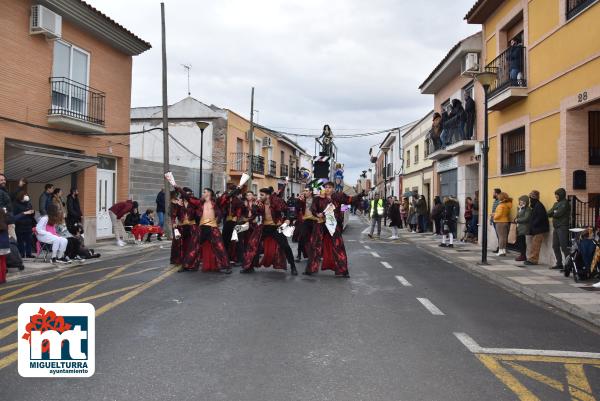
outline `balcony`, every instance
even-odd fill
[[[468,138],[464,132],[457,118],[450,117],[444,124],[444,128],[441,134],[441,138],[432,138],[432,132],[430,131],[427,135],[425,143],[427,147],[426,152],[426,158],[430,160],[441,160],[460,153],[474,149],[478,142],[477,140]]]
[[[276,165],[276,161],[271,160],[270,162],[269,160],[269,167],[268,174],[266,175],[275,176],[276,176],[277,167]]]
[[[250,160],[252,163],[252,169],[253,173],[258,174],[264,175],[264,171],[265,165],[263,156],[251,156],[247,153],[241,152],[230,152],[231,173],[235,175],[241,175],[241,173],[249,171],[248,170]]]
[[[298,169],[294,167],[291,167],[290,170],[290,176],[289,174],[290,180],[294,181],[298,181]]]
[[[488,108],[491,110],[501,110],[518,101],[526,97],[528,92],[527,85],[527,73],[525,69],[527,52],[525,46],[512,46],[507,49],[486,66],[485,69],[496,74],[496,80],[490,85],[488,97]]]
[[[48,123],[58,127],[76,131],[80,131],[94,133],[105,133],[105,93],[66,78],[60,77],[50,77],[51,95],[51,106],[48,112]]]
[[[388,163],[386,167],[386,179],[393,179],[394,177],[393,165],[392,163]]]
[[[288,177],[288,174],[289,170],[288,165],[282,164],[280,166],[280,175],[283,177]]]

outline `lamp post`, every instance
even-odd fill
[[[497,74],[489,70],[485,70],[475,74],[475,78],[482,86],[484,90],[484,140],[482,150],[482,157],[483,183],[482,193],[483,209],[481,222],[482,230],[482,245],[481,264],[485,265],[489,263],[487,261],[488,241],[488,229],[487,225],[488,213],[488,182],[489,168],[488,163],[489,143],[488,120],[488,94],[489,88],[492,82],[497,79]]]
[[[209,126],[209,122],[199,121],[196,124],[200,130],[201,132],[200,156],[199,175],[199,189],[198,193],[200,194],[199,197],[202,193],[203,183],[203,133],[205,129]]]

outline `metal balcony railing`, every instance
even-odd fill
[[[485,70],[496,74],[496,79],[491,83],[488,96],[491,98],[498,93],[509,87],[526,87],[527,83],[525,65],[526,67],[526,47],[519,45],[509,47],[485,67]]]
[[[293,167],[291,168],[290,169],[290,174],[289,176],[292,181],[297,181],[298,179],[298,169],[294,167]]]
[[[103,126],[105,125],[105,93],[97,90],[85,85],[63,77],[50,77],[51,93],[51,106],[48,112],[49,115],[57,116],[65,116],[91,123]]]
[[[386,179],[390,179],[394,177],[393,165],[392,163],[388,163],[386,167]]]
[[[253,172],[259,174],[264,175],[264,171],[265,165],[263,156],[251,156],[247,153],[243,152],[231,152],[230,155],[231,166],[232,170],[240,172],[248,172],[249,163],[251,160],[252,164],[252,168]]]
[[[275,176],[277,172],[276,161],[271,160],[270,162],[269,160],[269,168],[268,175],[273,176]]]
[[[289,166],[285,164],[281,164],[280,167],[280,175],[287,178],[289,170]]]

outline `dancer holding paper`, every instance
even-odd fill
[[[230,260],[237,260],[238,263],[242,264],[243,252],[237,240],[232,241],[232,235],[236,226],[241,218],[242,214],[242,202],[238,197],[241,188],[235,186],[233,183],[229,183],[227,187],[228,191],[221,195],[219,202],[223,216],[225,216],[225,220],[223,227],[222,235],[224,244],[229,256]]]
[[[180,210],[183,205],[183,201],[178,197],[178,193],[175,191],[170,191],[170,209],[168,209],[171,221],[171,226],[173,230],[173,237],[171,247],[170,263],[176,266],[181,266],[183,254],[182,251],[182,240],[181,229],[179,226],[180,222],[178,218]]]
[[[292,251],[287,239],[282,230],[290,224],[287,218],[287,205],[280,195],[284,192],[285,186],[283,186],[278,193],[274,193],[273,188],[264,188],[260,190],[260,199],[256,206],[256,215],[262,216],[262,223],[255,228],[250,238],[244,257],[244,264],[241,273],[250,273],[254,272],[254,267],[265,266],[265,267],[272,266],[276,269],[286,269],[286,260],[291,265],[291,275],[297,275],[297,272]],[[260,244],[265,252],[263,257],[259,262],[259,254]]]
[[[322,258],[321,270],[335,270],[335,277],[342,277],[349,278],[349,274],[347,260],[347,256],[342,236],[342,220],[341,204],[351,204],[353,198],[342,192],[333,192],[334,186],[334,182],[327,182],[324,186],[323,194],[313,200],[311,210],[312,214],[318,218],[313,230],[310,247],[309,260],[304,274],[309,275],[318,272],[320,263]]]
[[[299,197],[296,204],[297,213],[296,228],[298,232],[298,244],[296,261],[301,261],[303,255],[308,259],[311,251],[311,240],[314,226],[318,221],[317,217],[312,214],[311,209],[313,202],[313,195],[311,187],[307,185],[303,192]]]

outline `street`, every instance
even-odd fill
[[[345,234],[351,279],[335,279],[330,271],[309,277],[262,269],[251,275],[231,274],[176,273],[168,262],[168,249],[159,249],[140,255],[73,268],[11,283],[0,287],[0,400],[11,400],[429,400],[594,400],[600,393],[600,361],[595,353],[600,351],[598,332],[472,275],[424,249],[404,241],[369,240],[363,231],[366,226],[354,216]],[[90,302],[96,307],[96,373],[90,379],[25,379],[18,376],[16,362],[16,309],[21,302]]]

